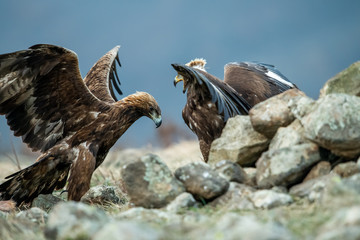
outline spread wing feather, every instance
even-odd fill
[[[120,88],[121,83],[117,74],[116,67],[116,62],[121,68],[121,64],[118,55],[118,51],[121,46],[116,46],[97,61],[87,74],[84,79],[85,83],[91,92],[99,99],[107,102],[112,103],[118,100],[115,94],[114,87],[119,95],[122,95],[122,92]]]
[[[297,88],[297,86],[289,81],[281,72],[277,69],[273,65],[259,62],[233,62],[226,65],[225,66],[225,75],[224,80],[226,83],[230,79],[234,79],[236,78],[231,78],[228,76],[226,71],[229,66],[234,67],[242,68],[242,69],[253,72],[260,76],[260,77],[271,85],[276,86],[278,93],[283,92],[292,88]],[[267,96],[270,97],[272,96]]]
[[[205,90],[198,94],[202,94],[209,93],[211,97],[211,101],[216,104],[219,114],[224,114],[224,121],[227,121],[228,118],[233,117],[240,114],[248,114],[248,112],[251,107],[246,100],[239,95],[236,91],[227,84],[217,79],[206,76],[206,73],[200,70],[184,65],[180,65],[173,64],[176,70],[178,65],[182,70],[182,72],[185,71],[192,76],[193,81]]]
[[[103,103],[91,93],[85,85],[81,77],[78,65],[77,55],[73,52],[61,47],[41,44],[33,46],[26,50],[19,51],[12,53],[0,55],[0,114],[5,114],[7,119],[8,123],[16,136],[22,136],[24,142],[33,150],[40,150],[43,152],[53,146],[60,140],[66,137],[77,130],[81,126],[85,125],[94,118],[92,112],[97,112],[109,106]]]

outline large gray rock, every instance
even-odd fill
[[[328,80],[320,91],[320,97],[323,97],[329,94],[334,93],[347,93],[345,94],[360,96],[360,61],[358,61],[349,66],[348,68],[339,73],[335,76]]]
[[[312,143],[304,143],[306,144],[296,145],[291,147],[268,151],[263,154],[256,164],[257,168],[257,173],[256,178],[258,187],[263,188],[270,188],[274,186],[288,186],[300,182],[307,173],[309,169],[321,159],[318,146]]]
[[[40,208],[46,211],[50,211],[54,206],[60,202],[61,202],[65,201],[59,197],[55,196],[51,194],[40,194],[39,196],[34,199],[31,206]]]
[[[279,127],[283,127],[288,125],[294,120],[294,116],[288,106],[288,102],[292,99],[297,98],[306,94],[297,89],[292,89],[280,94],[279,94],[264,101],[255,105],[249,112],[250,117],[253,128],[258,132],[270,138],[274,136],[276,132]]]
[[[64,202],[56,205],[50,213],[48,219],[45,230],[45,235],[47,239],[65,240],[66,239],[89,239],[105,224],[110,220],[108,216],[101,210],[92,206],[87,205],[83,203],[73,202]]]
[[[184,192],[178,196],[170,203],[166,206],[166,210],[168,211],[175,212],[180,212],[187,209],[191,207],[199,207],[200,205],[194,198],[190,193]]]
[[[130,197],[132,203],[133,203],[137,206],[142,206],[148,208],[160,208],[165,206],[180,194],[185,191],[183,184],[175,178],[167,166],[161,160],[158,156],[152,154],[148,154],[135,161],[128,162],[124,164],[121,170],[122,177],[125,189]]]
[[[32,240],[45,240],[42,230],[38,225],[29,220],[24,219],[23,221],[16,221],[9,219],[5,219],[0,217],[0,239],[3,240],[17,240],[21,239]]]
[[[231,161],[225,160],[219,161],[221,162],[216,163],[214,167],[213,168],[220,176],[224,178],[228,181],[231,182],[231,181],[240,183],[244,183],[248,184],[250,181],[246,173],[241,166],[238,165],[238,164]]]
[[[296,119],[300,119],[306,115],[311,112],[316,102],[314,100],[307,96],[299,96],[295,98],[289,100],[288,104],[288,108],[289,106],[291,112]]]
[[[197,198],[209,200],[221,195],[226,192],[229,186],[229,182],[213,170],[206,164],[202,162],[194,162],[196,163],[191,163],[179,168],[175,172],[175,176],[185,185],[186,191],[192,194]]]
[[[39,224],[45,224],[48,218],[48,213],[43,210],[37,207],[34,207],[27,210],[23,211],[22,211],[16,214],[16,218],[22,220],[27,219],[31,221],[32,222]]]
[[[304,133],[304,129],[299,120],[296,120],[286,127],[280,127],[275,135],[271,141],[269,147],[270,150],[272,150],[290,147],[296,145],[302,144],[303,143],[310,142],[310,141],[306,139]]]
[[[255,131],[252,126],[250,120],[250,116],[239,116],[241,115],[235,117],[228,120],[222,132],[221,137],[214,140],[211,146],[208,163],[212,165],[216,164],[216,163],[225,159],[230,161],[235,162],[242,166],[250,165],[254,163],[260,156],[263,151],[267,149],[269,141],[265,136]]]
[[[360,154],[360,113],[360,99],[359,97],[342,94],[330,94],[318,100],[312,112],[301,119],[301,122],[305,130],[306,137],[315,142],[324,148],[328,149],[336,155],[349,158],[354,158]]]

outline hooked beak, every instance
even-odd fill
[[[179,73],[180,70],[181,72],[182,66],[178,64],[171,64],[174,69],[178,72],[178,74],[175,78],[173,83],[176,88],[177,83],[181,82],[182,80],[184,84],[183,85],[183,93],[185,93],[186,89],[186,83],[183,76],[180,74]]]
[[[151,114],[150,113],[151,118],[155,124],[157,129],[158,128],[158,126],[159,128],[162,123],[162,119],[161,115]]]

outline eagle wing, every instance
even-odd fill
[[[19,51],[12,53],[0,55],[0,114],[5,114],[9,125],[15,136],[22,136],[23,141],[34,151],[39,150],[43,152],[53,146],[60,140],[74,133],[78,128],[87,124],[95,118],[99,112],[109,107],[109,104],[102,102],[92,94],[86,86],[80,74],[77,55],[73,52],[67,49],[57,46],[41,44],[42,45],[35,45],[26,50]]]
[[[292,88],[297,88],[297,86],[289,81],[285,76],[272,65],[263,63],[255,62],[235,62],[229,63],[224,67],[224,81],[231,86],[240,94],[246,99],[253,105],[270,97],[285,91]]]
[[[94,95],[101,100],[111,103],[118,100],[115,94],[114,87],[119,95],[122,95],[122,91],[120,89],[120,83],[119,78],[117,74],[116,67],[116,61],[121,68],[120,61],[118,55],[118,51],[121,46],[116,46],[97,61],[87,74],[84,79],[85,84]]]
[[[188,83],[184,82],[185,86],[191,84],[194,88],[198,89],[197,92],[203,95],[204,98],[210,95],[212,102],[216,104],[219,114],[223,113],[225,122],[228,118],[233,117],[240,114],[248,114],[250,106],[246,100],[242,97],[230,86],[222,81],[207,73],[198,69],[190,67],[185,65],[177,64],[172,64],[175,70],[181,75],[185,75],[189,82]]]

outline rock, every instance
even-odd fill
[[[249,112],[249,114],[253,128],[258,132],[264,135],[269,138],[273,137],[279,127],[283,127],[288,125],[294,120],[294,116],[288,107],[288,103],[290,100],[300,96],[304,96],[304,93],[297,89],[291,89],[268,99],[255,105]]]
[[[49,211],[57,204],[57,203],[65,201],[60,198],[51,194],[45,194],[47,195],[41,194],[38,197],[33,200],[31,207],[37,207],[42,209],[48,212]]]
[[[165,239],[165,237],[160,229],[152,227],[148,224],[141,223],[132,221],[127,221],[124,220],[120,221],[113,221],[108,223],[95,234],[91,239],[96,240],[116,240],[120,239],[133,240],[152,240]]]
[[[209,200],[221,195],[226,192],[229,186],[229,182],[225,179],[221,177],[206,164],[202,162],[194,162],[196,163],[191,163],[179,168],[175,172],[175,177],[179,180],[185,185],[186,191],[194,195],[194,197],[201,199]]]
[[[331,170],[331,165],[329,162],[325,161],[320,161],[319,163],[314,166],[303,180],[304,182],[309,180],[312,179],[329,174]]]
[[[359,97],[342,94],[330,94],[318,100],[312,112],[301,119],[301,122],[304,127],[306,137],[320,145],[322,147],[330,150],[333,154],[348,158],[354,158],[360,155],[360,114],[355,114],[360,112],[360,99]]]
[[[316,239],[319,240],[325,240],[348,239],[360,239],[360,206],[351,206],[353,207],[343,208],[337,211],[335,215],[319,229],[319,233]]]
[[[246,167],[242,169],[246,172],[248,180],[246,183],[247,185],[252,186],[253,186],[253,187],[257,185],[256,182],[256,173],[257,169],[254,167]]]
[[[190,193],[184,192],[178,196],[170,203],[166,206],[166,210],[168,211],[175,212],[175,213],[180,212],[185,209],[187,209],[191,207],[197,207],[201,205],[194,199],[194,198]]]
[[[271,141],[269,147],[270,150],[272,150],[290,147],[296,145],[298,145],[303,143],[310,142],[310,141],[306,139],[304,134],[304,130],[299,120],[296,120],[286,127],[280,127]]]
[[[300,197],[301,198],[305,198],[305,197],[310,201],[312,202],[321,199],[326,188],[333,182],[339,181],[339,176],[335,174],[329,174],[317,178],[311,179],[307,181],[291,187],[289,193],[294,196]]]
[[[22,211],[16,214],[16,218],[21,220],[26,219],[38,224],[45,224],[48,218],[48,213],[43,210],[37,207],[33,207],[27,210],[23,211]]]
[[[332,171],[337,174],[341,177],[345,177],[343,178],[349,177],[360,172],[360,168],[358,164],[355,162],[350,161],[350,162],[341,163],[335,166],[333,170]]]
[[[239,115],[228,120],[222,132],[221,136],[213,141],[211,147],[209,155],[209,159],[208,163],[211,165],[215,165],[216,163],[225,159],[237,163],[241,166],[245,166],[253,164],[260,156],[263,151],[267,149],[269,142],[267,138],[254,130],[251,124],[249,116],[245,116]]]
[[[46,227],[44,232],[47,239],[55,239],[59,240],[64,239],[89,239],[105,224],[109,221],[109,217],[105,213],[105,212],[93,206],[90,206],[80,202],[64,202],[56,205],[50,213]]]
[[[190,239],[227,239],[231,240],[244,239],[252,239],[261,240],[276,239],[280,240],[285,239],[295,239],[293,235],[284,227],[277,223],[270,221],[264,223],[263,221],[257,219],[253,216],[239,216],[238,214],[230,212],[225,214],[215,221],[215,224],[201,228],[196,232],[192,234]]]
[[[125,205],[126,200],[124,197],[120,199],[120,198],[116,193],[117,189],[113,186],[107,186],[103,185],[101,186],[97,186],[90,188],[88,192],[81,198],[81,201],[85,203],[98,204],[105,205],[110,203],[115,204],[121,203],[120,202]]]
[[[256,164],[257,168],[257,173],[256,178],[258,187],[263,188],[270,188],[273,186],[284,186],[286,187],[301,181],[311,167],[319,161],[321,160],[318,145],[311,143],[304,143],[306,144],[296,145],[291,147],[268,151],[263,154]]]
[[[22,221],[17,221],[6,219],[0,218],[0,239],[3,240],[17,240],[21,239],[32,240],[45,240],[45,238],[43,234],[41,229],[34,223],[27,219],[25,219]]]
[[[185,190],[184,186],[174,177],[169,169],[161,160],[158,156],[152,154],[148,154],[135,161],[125,163],[121,170],[122,177],[124,184],[124,186],[133,203],[137,206],[142,206],[148,208],[160,208],[165,206]]]
[[[228,211],[235,210],[248,210],[253,209],[255,208],[253,203],[250,199],[250,195],[255,191],[255,189],[249,186],[242,184],[234,182],[230,182],[230,184],[229,188],[227,192],[221,196],[220,196],[208,204],[210,206],[223,209]]]
[[[214,167],[213,168],[219,175],[228,181],[231,182],[231,181],[241,183],[247,183],[249,180],[245,171],[236,163],[227,160],[223,160],[217,163],[216,163]]]
[[[15,202],[11,200],[8,200],[4,201],[0,201],[0,211],[3,212],[8,212],[12,211],[16,209],[16,202]]]
[[[320,91],[320,97],[324,97],[329,94],[336,93],[347,93],[345,94],[360,96],[360,61],[358,61],[349,66],[348,68],[339,73],[335,76],[328,80]]]
[[[288,104],[288,108],[289,106],[291,112],[295,118],[300,120],[300,119],[306,115],[311,112],[316,102],[314,100],[307,96],[299,96],[295,98],[289,100]]]
[[[291,196],[285,193],[282,193],[271,190],[258,190],[250,195],[250,198],[256,208],[268,209],[284,205],[287,205],[293,202],[293,200]]]

